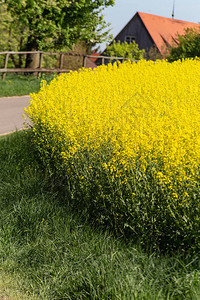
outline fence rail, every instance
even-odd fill
[[[5,52],[0,52],[0,55],[5,55],[4,62],[4,67],[0,69],[0,73],[2,73],[2,79],[5,80],[7,72],[8,73],[37,73],[38,77],[42,73],[62,73],[67,72],[74,71],[73,69],[69,68],[63,68],[63,64],[64,58],[65,56],[80,57],[82,58],[82,67],[87,67],[88,61],[87,63],[87,59],[94,58],[100,62],[97,64],[105,64],[105,62],[115,61],[117,60],[123,62],[128,58],[118,57],[99,56],[93,55],[89,55],[79,54],[71,52],[54,52],[32,51],[7,51]],[[8,61],[10,56],[12,55],[16,55],[16,54],[20,55],[35,54],[39,55],[39,60],[38,67],[36,68],[8,68]],[[59,67],[57,69],[56,67],[52,68],[42,68],[42,66],[44,55],[51,55],[58,56],[59,63]],[[134,61],[136,60],[132,60],[130,61]]]

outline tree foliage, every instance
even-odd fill
[[[1,36],[0,43],[0,51],[15,51],[24,50],[23,47],[23,43],[27,41],[27,37],[24,36],[22,28],[15,22],[14,22],[13,18],[9,12],[7,11],[7,7],[5,3],[4,5],[0,5],[0,32]],[[13,65],[17,68],[22,66],[22,62],[23,58],[22,55],[19,55],[18,60],[16,55],[11,54],[10,57],[12,61],[12,64],[9,60],[8,66],[13,67]],[[1,56],[0,59],[0,64],[2,68],[4,65],[4,60],[5,56]]]
[[[134,41],[130,43],[124,42],[124,43],[113,41],[113,43],[106,48],[105,54],[111,57],[123,57],[125,58],[139,60],[143,58],[145,53],[145,50],[139,50],[138,44],[134,43],[136,42]]]
[[[66,48],[72,48],[74,44],[83,41],[91,46],[109,39],[109,31],[108,24],[106,23],[102,14],[102,10],[106,7],[114,4],[115,0],[0,0],[0,10],[6,12],[9,17],[5,16],[6,22],[6,27],[3,23],[4,29],[0,28],[0,32],[4,31],[9,37],[9,42],[6,50],[10,50],[12,43],[16,41],[16,35],[18,39],[17,51],[51,50],[49,49],[59,50]],[[31,61],[36,60],[27,55],[27,60],[26,67],[30,66]],[[5,50],[5,46],[4,44],[3,50]]]
[[[13,22],[18,25],[23,33],[24,38],[27,40],[24,46],[27,50],[43,50],[57,47],[58,48],[64,45],[70,47],[78,40],[84,40],[91,43],[98,43],[108,36],[108,31],[103,33],[102,30],[106,28],[106,24],[101,13],[103,7],[115,4],[113,0],[36,0],[0,0],[0,4],[6,4],[6,10],[10,13],[13,18]],[[97,26],[99,27],[97,31]]]
[[[184,35],[177,35],[177,40],[173,47],[169,48],[169,53],[167,57],[170,62],[180,59],[189,58],[200,57],[200,29],[198,30],[194,28],[186,28],[185,31]]]

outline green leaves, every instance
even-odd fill
[[[129,44],[127,42],[121,43],[119,40],[118,42],[114,41],[109,47],[108,45],[106,51],[106,55],[107,55],[111,57],[122,57],[130,59],[134,59],[139,60],[143,58],[145,50],[139,50],[139,48],[135,41]]]
[[[200,30],[199,30],[192,28],[187,28],[185,31],[184,35],[178,35],[177,38],[177,42],[173,47],[169,49],[169,53],[168,57],[167,57],[170,62],[180,59],[189,58],[200,57]]]
[[[78,0],[80,1],[72,0],[4,0],[0,0],[0,4],[11,17],[10,24],[16,24],[17,28],[16,31],[23,32],[24,40],[24,45],[16,50],[32,50],[34,45],[34,50],[46,50],[50,48],[59,49],[64,46],[71,47],[78,41],[84,41],[92,46],[96,43],[100,43],[106,39],[108,35],[108,29],[105,33],[103,30],[108,27],[102,15],[102,9],[107,6],[114,4],[114,0],[105,1],[107,0]],[[1,26],[0,31],[2,31]]]

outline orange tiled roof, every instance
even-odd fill
[[[95,61],[99,58],[97,57],[100,56],[100,53],[96,53],[94,50],[91,54],[93,56],[97,56],[95,57],[90,57],[90,58],[93,62],[97,62]]]
[[[175,19],[163,17],[155,15],[139,12],[138,13],[155,44],[162,55],[164,55],[164,51],[166,44],[172,46],[177,39],[177,33],[181,35],[184,34],[186,28],[195,28],[200,29],[200,25],[199,24]]]

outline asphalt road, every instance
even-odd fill
[[[24,128],[24,119],[22,116],[24,113],[24,107],[30,106],[29,105],[30,97],[28,96],[17,96],[15,97],[6,97],[0,98],[0,135],[1,135],[13,132],[17,130],[20,130]]]

